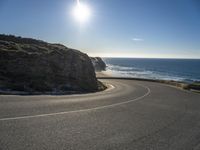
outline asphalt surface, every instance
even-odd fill
[[[105,91],[91,94],[78,95],[60,96],[0,96],[0,150],[129,150],[146,150],[163,150],[177,150],[175,149],[184,150],[196,150],[200,149],[200,94],[185,91],[172,87],[163,84],[144,81],[124,80],[114,79],[104,80],[100,80],[115,86]]]

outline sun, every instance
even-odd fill
[[[82,23],[88,21],[91,15],[91,12],[88,6],[87,5],[82,3],[78,0],[76,5],[73,10],[73,14],[75,19],[79,22]]]

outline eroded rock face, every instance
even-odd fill
[[[106,65],[104,61],[99,57],[91,57],[92,62],[95,69],[95,71],[98,71],[96,72],[101,71],[105,71],[106,69]]]
[[[98,85],[94,70],[94,68],[90,59],[87,55],[76,50],[71,49],[59,44],[51,44],[41,41],[30,39],[18,38],[11,36],[0,35],[0,89],[8,89],[12,90],[33,92],[37,91],[41,92],[52,91],[76,91],[85,92],[94,91],[98,90]]]

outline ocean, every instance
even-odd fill
[[[107,66],[107,68],[106,72],[114,76],[119,77],[131,77],[138,78],[153,79],[170,80],[188,82],[188,83],[195,82],[200,82],[200,59],[153,59],[133,58],[103,58]]]

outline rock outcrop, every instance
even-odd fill
[[[69,91],[88,92],[97,91],[99,83],[96,78],[94,68],[90,59],[87,55],[77,50],[71,49],[59,44],[52,44],[32,39],[4,35],[0,35],[0,90],[8,90],[23,91],[32,93],[37,92],[65,92]]]
[[[95,69],[95,71],[99,72],[100,71],[105,71],[106,69],[106,65],[104,61],[99,57],[91,57],[92,62]]]

